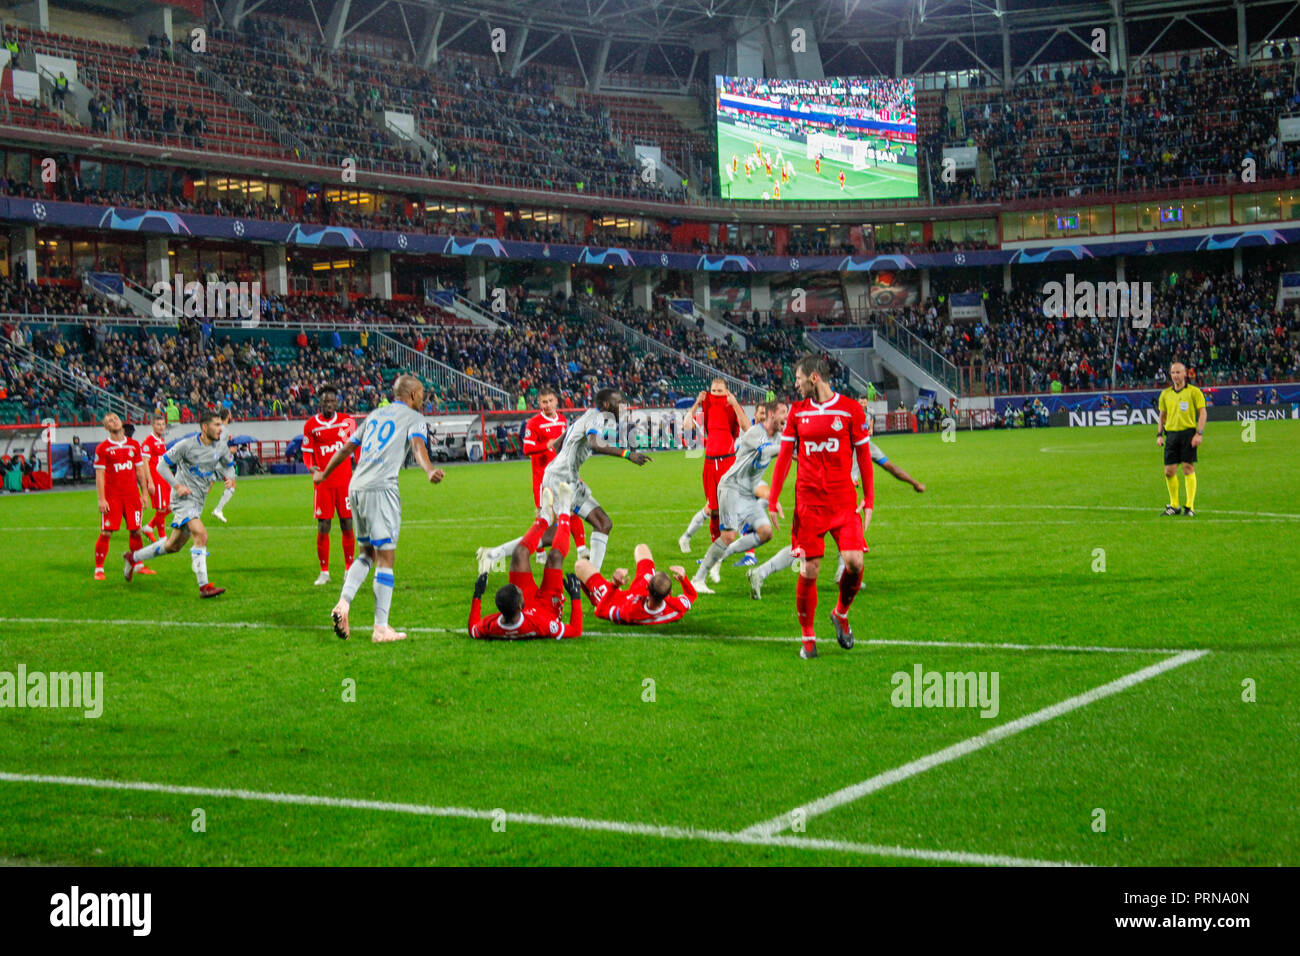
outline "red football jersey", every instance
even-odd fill
[[[323,469],[338,450],[342,448],[357,429],[353,417],[337,411],[328,421],[318,414],[308,419],[304,424],[302,448],[304,463],[309,469],[313,467]],[[347,487],[352,476],[354,455],[343,461],[330,475],[325,484]]]
[[[706,394],[702,405],[705,439],[705,454],[710,457],[734,454],[735,441],[740,431],[738,418],[727,397]]]
[[[534,470],[549,464],[558,454],[558,450],[546,447],[552,440],[563,435],[567,427],[566,420],[557,413],[554,418],[548,418],[540,412],[526,422],[523,445],[524,453],[532,458]]]
[[[857,448],[870,442],[864,407],[858,402],[836,393],[822,405],[809,398],[796,402],[789,413],[782,440],[795,443],[797,459],[796,507],[802,510],[836,510],[857,508],[856,493],[851,474]]]
[[[151,432],[139,443],[142,455],[150,475],[156,484],[162,481],[157,471],[157,464],[166,451],[166,444]]]
[[[124,438],[120,443],[108,439],[99,442],[96,447],[94,468],[104,470],[106,496],[112,498],[138,498],[138,482],[135,467],[143,461],[140,445],[132,439]]]
[[[469,625],[469,633],[472,638],[480,639],[484,638],[517,639],[540,637],[559,639],[566,636],[564,623],[548,606],[541,604],[527,604],[523,607],[520,622],[511,628],[502,625],[500,613],[495,613],[483,618],[481,614],[481,602],[476,598],[472,603]]]
[[[651,611],[646,606],[649,600],[648,585],[655,571],[653,563],[646,561],[638,563],[635,580],[626,591],[616,590],[598,606],[598,615],[612,622],[645,626],[671,623],[682,619],[690,609],[697,594],[689,579],[684,577],[678,579],[683,591],[682,596],[668,595],[658,609]]]

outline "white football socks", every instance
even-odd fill
[[[364,553],[356,556],[351,567],[347,571],[340,597],[342,601],[350,605],[354,599],[357,592],[366,579],[372,566],[369,558]]]
[[[214,511],[223,511],[225,506],[230,500],[235,492],[234,488],[225,488]]]
[[[686,538],[690,539],[705,525],[709,522],[710,516],[710,510],[707,504],[693,516],[684,534]]]
[[[132,556],[133,563],[138,564],[147,561],[164,553],[165,549],[165,541],[161,540],[136,550]]]
[[[206,548],[195,547],[191,547],[190,551],[191,555],[191,562],[192,570],[196,577],[199,586],[202,587],[208,583],[207,562],[208,552]]]
[[[773,572],[790,568],[793,564],[792,546],[785,546],[766,562],[754,569],[754,574],[763,580]]]
[[[601,569],[607,548],[608,540],[608,535],[600,532],[592,532],[589,538],[590,559],[598,573]]]
[[[518,537],[493,548],[489,551],[488,555],[493,562],[498,562],[511,555],[516,547],[521,543],[523,537]]]
[[[387,626],[394,587],[394,576],[392,568],[381,568],[376,571],[373,587],[375,598],[375,605],[374,624],[376,628]]]

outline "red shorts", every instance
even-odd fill
[[[157,512],[170,512],[172,486],[165,480],[159,477],[155,482],[155,489],[151,501],[152,508]]]
[[[791,526],[792,550],[795,556],[812,559],[822,557],[825,552],[824,536],[830,533],[840,552],[865,550],[865,540],[863,532],[861,512],[853,509],[836,509],[802,510],[797,508]]]
[[[734,463],[735,459],[734,454],[720,459],[706,459],[704,464],[703,481],[705,496],[710,510],[718,510],[717,486],[721,478]]]
[[[562,568],[544,568],[542,576],[542,586],[538,588],[531,571],[510,571],[508,580],[522,590],[525,605],[540,605],[547,608],[558,616],[562,610],[565,597],[563,586],[564,573]]]
[[[315,518],[327,520],[331,519],[336,515],[341,519],[350,519],[354,516],[351,511],[347,485],[335,485],[327,482],[314,486],[315,502]]]
[[[111,532],[118,531],[124,518],[129,532],[138,532],[141,527],[141,503],[138,493],[130,497],[108,497],[109,512],[101,516],[101,531]]]

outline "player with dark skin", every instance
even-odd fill
[[[634,465],[642,466],[654,459],[634,449],[626,455],[617,446],[606,443],[600,436],[594,434],[587,437],[588,445],[593,455],[606,455],[616,457],[627,457]],[[596,507],[585,520],[594,532],[607,535],[612,531],[613,521],[603,508]],[[617,390],[611,390],[604,402],[596,406],[601,411],[617,417],[619,408],[623,403],[623,394]],[[554,523],[546,531],[541,541],[542,547],[549,547],[554,538],[556,527]]]
[[[323,418],[330,419],[337,414],[339,407],[339,399],[336,391],[328,389],[321,396],[318,414]],[[331,518],[318,519],[318,533],[326,535],[331,534],[332,522]],[[340,517],[340,529],[343,534],[350,534],[353,529],[353,519]],[[313,466],[310,473],[314,476],[323,469]]]

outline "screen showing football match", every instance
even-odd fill
[[[917,198],[918,192],[916,148],[917,138],[915,89],[912,80],[881,77],[836,77],[819,81],[716,76],[716,125],[719,170],[717,180],[720,198],[775,201],[856,201]]]

